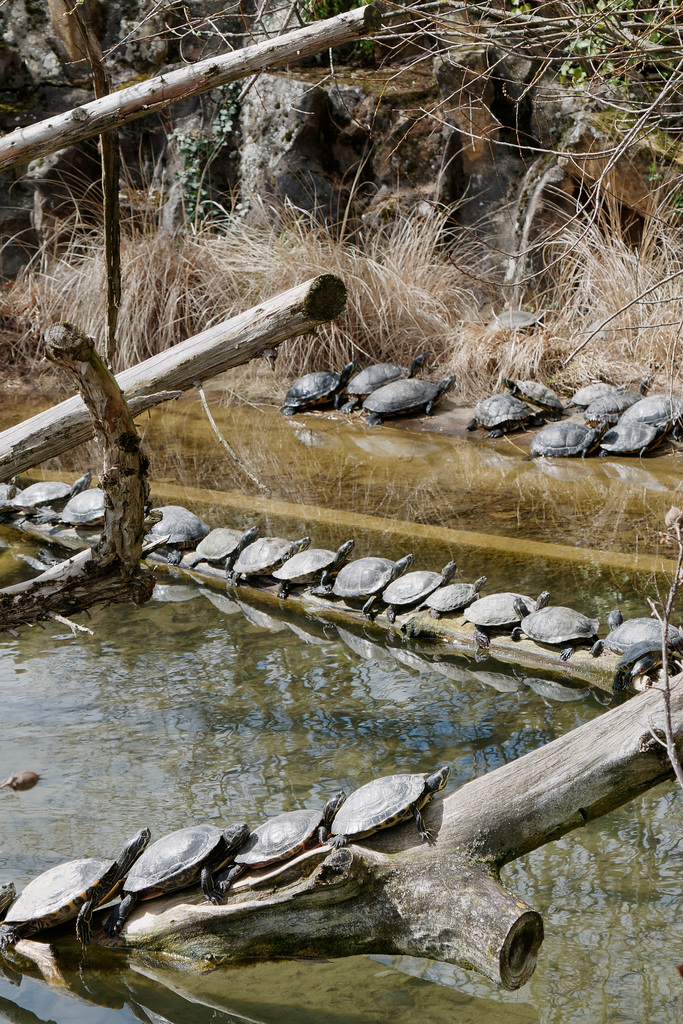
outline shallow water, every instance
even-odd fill
[[[291,625],[229,601],[227,596],[161,573],[157,599],[144,608],[110,608],[92,612],[93,636],[73,635],[57,623],[0,639],[0,685],[4,724],[0,774],[30,767],[44,778],[24,794],[0,789],[0,880],[23,884],[42,869],[81,853],[110,853],[145,823],[155,836],[196,821],[249,820],[323,800],[341,786],[348,789],[378,774],[427,769],[445,759],[453,766],[451,788],[509,761],[603,712],[592,693],[572,701],[535,693],[501,665],[448,658],[434,663],[434,650],[383,647],[376,633],[349,635],[300,619]],[[506,868],[503,881],[544,916],[546,935],[535,976],[519,993],[502,993],[483,978],[442,964],[395,958],[268,964],[196,975],[134,955],[101,961],[92,951],[82,964],[75,948],[65,961],[63,990],[48,986],[31,972],[0,979],[0,1019],[16,1021],[149,1021],[385,1022],[611,1021],[671,1021],[680,1014],[683,985],[676,969],[683,946],[679,796],[673,786],[662,786],[612,815],[539,850]],[[637,568],[525,557],[523,546],[489,555],[477,545],[452,551],[443,528],[467,529],[521,539],[627,551],[635,536],[641,551],[655,552],[658,524],[678,491],[676,456],[629,465],[650,475],[651,483],[615,481],[601,459],[575,465],[579,480],[556,480],[499,442],[474,443],[390,428],[377,431],[320,417],[288,422],[269,410],[221,408],[214,399],[213,412],[225,435],[269,488],[270,515],[234,503],[243,481],[192,401],[156,411],[143,422],[158,503],[179,500],[184,489],[212,526],[231,520],[293,535],[310,530],[321,546],[344,540],[357,514],[431,524],[441,529],[420,542],[416,554],[424,567],[440,566],[456,555],[465,580],[487,572],[491,585],[537,592],[549,583],[554,595],[602,612],[617,603],[641,613],[650,578]],[[399,554],[414,537],[376,525],[356,537],[359,553]],[[16,554],[39,556],[39,546],[25,540],[16,548],[0,550],[3,584],[34,572]],[[76,452],[60,467],[80,470],[88,457]],[[338,523],[315,512],[322,507],[338,509]]]

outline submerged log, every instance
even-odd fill
[[[232,367],[245,363],[285,340],[314,330],[319,325],[338,316],[346,302],[346,289],[340,278],[327,274],[314,278],[229,319],[117,375],[116,380],[134,415],[192,388],[199,381],[204,381]],[[72,398],[0,433],[0,481],[10,480],[14,476],[91,438],[95,429],[82,399]]]
[[[51,568],[34,579],[0,590],[0,629],[10,629],[28,623],[47,619],[55,615],[70,615],[102,601],[132,601],[142,603],[150,598],[154,584],[154,575],[139,568],[144,536],[144,510],[148,499],[147,458],[141,451],[134,423],[116,381],[94,349],[93,341],[72,325],[62,324],[49,329],[46,335],[49,357],[66,371],[80,390],[104,449],[101,483],[105,496],[104,526],[95,546]]]
[[[437,797],[422,811],[427,825],[437,835],[434,844],[421,843],[412,822],[386,830],[338,851],[323,846],[274,871],[265,870],[237,883],[221,906],[210,906],[198,895],[177,895],[139,905],[116,942],[99,933],[98,942],[221,962],[234,962],[295,956],[332,957],[366,953],[401,954],[433,958],[477,970],[507,989],[518,988],[532,975],[543,936],[542,917],[503,887],[498,874],[503,865],[607,813],[673,775],[663,747],[651,733],[662,728],[664,705],[661,692],[653,689],[539,749],[465,785],[443,800]],[[677,677],[672,687],[672,713],[678,753],[683,749],[683,677]]]

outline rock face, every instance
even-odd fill
[[[487,261],[515,282],[528,270],[525,260],[502,255],[525,249],[547,229],[572,216],[582,189],[601,175],[605,137],[576,98],[541,99],[537,62],[511,58],[505,49],[460,36],[457,20],[439,42],[419,25],[411,43],[386,35],[374,48],[388,65],[364,71],[356,48],[353,65],[328,75],[327,53],[296,67],[176,103],[162,114],[135,121],[119,130],[123,162],[122,205],[130,211],[161,210],[160,225],[171,235],[218,205],[229,207],[236,197],[252,216],[275,215],[285,201],[330,223],[350,226],[371,207],[388,217],[397,202],[444,204],[475,240],[479,236]],[[190,0],[182,5],[160,6],[152,0],[88,0],[78,8],[101,43],[114,88],[292,27],[291,12],[249,1],[229,6],[221,0]],[[0,8],[0,130],[9,131],[92,99],[89,67],[78,28],[64,0],[10,0]],[[13,277],[42,242],[59,243],[76,215],[87,224],[98,221],[101,201],[97,147],[92,141],[0,176],[0,277]],[[610,169],[609,190],[637,218],[647,214],[651,155],[635,148]]]

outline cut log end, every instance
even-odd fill
[[[334,319],[343,311],[347,298],[347,290],[345,284],[338,276],[331,274],[324,274],[315,279],[306,296],[303,305],[304,311],[311,319],[323,321]]]
[[[500,980],[503,987],[509,990],[516,990],[525,984],[534,972],[540,947],[544,937],[543,921],[538,913],[530,910],[518,918],[511,928],[500,951],[499,960]]]

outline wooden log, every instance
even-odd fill
[[[388,829],[339,851],[321,846],[275,872],[266,870],[238,883],[221,906],[209,906],[200,895],[178,895],[144,903],[133,913],[117,943],[141,949],[229,962],[288,956],[340,956],[371,952],[429,957],[477,970],[507,988],[518,988],[531,976],[543,936],[541,917],[502,887],[497,874],[504,864],[620,806],[673,775],[663,748],[650,731],[662,729],[664,706],[661,691],[651,690],[525,756],[461,787],[445,799],[434,799],[423,811],[426,824],[437,835],[434,844],[421,843],[412,822]],[[683,749],[683,675],[673,680],[672,713],[678,753]],[[97,941],[112,944],[100,930]]]
[[[320,324],[336,317],[343,309],[346,299],[346,288],[336,275],[326,274],[310,280],[229,319],[117,375],[116,380],[136,415],[160,401],[165,391],[172,397],[225,370],[244,363],[285,340],[313,330]],[[85,405],[80,398],[72,398],[0,433],[0,481],[6,480],[47,459],[60,454],[93,436],[94,428]]]
[[[76,108],[26,127],[18,128],[0,139],[0,171],[10,169],[123,125],[132,120],[162,109],[175,101],[198,95],[247,76],[280,67],[289,63],[373,33],[381,27],[381,17],[376,7],[368,5],[229,53],[199,61],[107,95]]]

